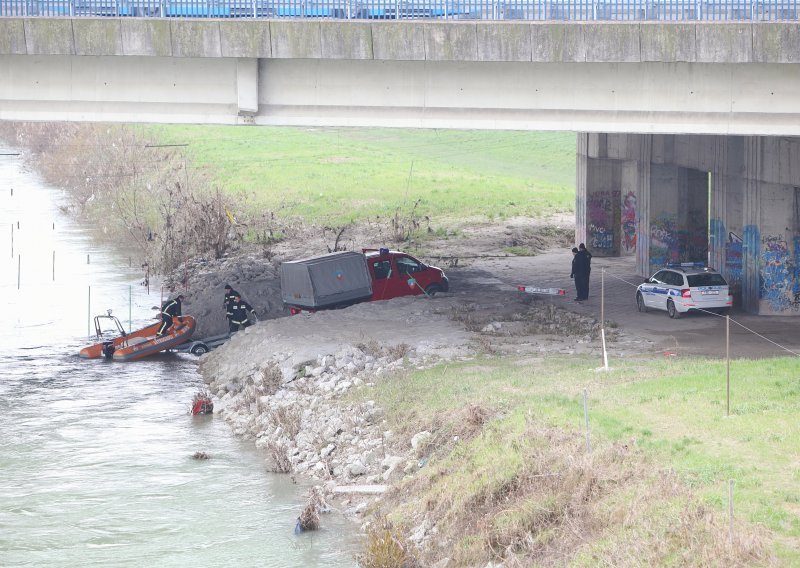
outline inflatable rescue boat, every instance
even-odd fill
[[[173,318],[173,324],[163,336],[159,337],[155,335],[161,326],[161,321],[146,327],[130,333],[125,333],[118,321],[116,323],[121,336],[83,348],[78,354],[83,358],[108,358],[117,361],[134,361],[183,344],[191,338],[196,325],[195,319],[191,316],[179,316]],[[95,325],[98,332],[98,339],[102,336],[99,325],[99,318],[117,319],[109,314],[108,316],[96,316]]]

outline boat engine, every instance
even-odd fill
[[[105,358],[110,359],[112,358],[115,351],[115,347],[112,341],[103,342],[102,352]]]

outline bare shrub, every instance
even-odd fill
[[[307,503],[298,519],[299,526],[303,531],[316,530],[320,529],[320,512],[327,508],[327,504],[320,486],[315,486],[309,490],[307,497]]]
[[[408,212],[403,212],[401,207],[396,208],[394,216],[390,219],[391,239],[395,242],[400,243],[408,241],[412,234],[419,229],[420,225],[419,215],[417,211],[421,199],[417,199]]]
[[[494,346],[491,337],[483,336],[477,336],[474,340],[477,345],[477,350],[481,353],[487,355],[495,355],[499,352]]]
[[[260,368],[259,371],[261,375],[261,391],[262,395],[272,395],[283,385],[283,375],[281,370],[277,363],[271,360],[267,365]]]
[[[450,319],[453,321],[457,321],[463,323],[465,330],[473,332],[478,332],[485,326],[479,319],[474,306],[468,305],[458,305],[451,308]]]
[[[404,358],[410,351],[411,349],[409,345],[405,343],[400,343],[395,345],[389,346],[386,349],[386,353],[391,359],[396,360]]]
[[[378,358],[382,357],[384,352],[383,347],[377,340],[372,339],[368,340],[368,341],[356,344],[356,348],[360,350],[365,354]]]
[[[198,451],[193,454],[192,458],[196,460],[206,460],[210,459],[210,455],[205,452]]]
[[[369,529],[363,552],[357,556],[357,561],[360,568],[415,568],[420,566],[414,554],[413,546],[405,540],[399,531],[393,527],[391,523],[384,519],[379,525]]]
[[[323,238],[327,241],[329,234],[334,238],[333,245],[326,245],[329,253],[344,251],[348,249],[341,241],[346,230],[352,226],[352,224],[346,224],[346,225],[335,227],[329,226],[323,227]]]
[[[401,343],[393,345],[384,345],[373,339],[371,339],[366,342],[359,343],[354,346],[366,354],[378,358],[388,357],[392,360],[396,360],[404,358],[411,351],[411,347],[405,343]]]
[[[480,405],[468,404],[463,410],[464,418],[464,422],[469,426],[473,428],[481,428],[488,420],[492,416],[492,411],[489,409]]]
[[[268,417],[268,421],[272,429],[276,430],[279,426],[290,441],[294,441],[301,428],[301,414],[300,410],[294,407],[284,406],[279,406],[271,411]]]
[[[267,449],[273,463],[272,473],[289,473],[292,469],[292,463],[288,445],[282,441],[271,440],[267,442]]]

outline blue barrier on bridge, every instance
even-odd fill
[[[86,17],[244,18],[308,18],[386,20],[440,19],[560,21],[797,21],[799,0],[506,0],[465,0],[296,0],[0,0],[0,16],[12,17],[61,16]]]

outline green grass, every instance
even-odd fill
[[[203,173],[227,193],[245,196],[248,208],[270,210],[281,216],[299,216],[308,221],[336,224],[394,215],[398,210],[407,218],[416,204],[416,217],[448,222],[478,218],[487,220],[517,216],[535,216],[574,210],[575,188],[575,133],[413,130],[409,129],[332,129],[165,125],[140,127],[143,135],[167,144],[188,144],[184,150],[191,168]]]
[[[724,516],[728,501],[728,480],[734,480],[734,508],[737,519],[766,527],[776,538],[776,551],[782,562],[800,563],[800,430],[797,426],[800,412],[800,383],[797,358],[731,362],[731,415],[726,417],[725,363],[716,360],[632,359],[612,362],[611,373],[596,372],[600,361],[578,357],[551,357],[527,363],[510,359],[451,364],[412,373],[401,381],[384,381],[371,395],[385,409],[391,426],[401,431],[407,423],[418,429],[435,425],[471,403],[492,409],[497,417],[479,441],[455,450],[442,460],[442,469],[469,477],[453,480],[455,492],[478,485],[485,489],[515,475],[520,466],[510,442],[520,434],[523,416],[534,417],[552,427],[583,434],[583,388],[589,392],[590,433],[594,444],[624,443],[641,448],[657,468],[671,468],[701,499]],[[471,467],[454,467],[453,462],[471,462]]]

